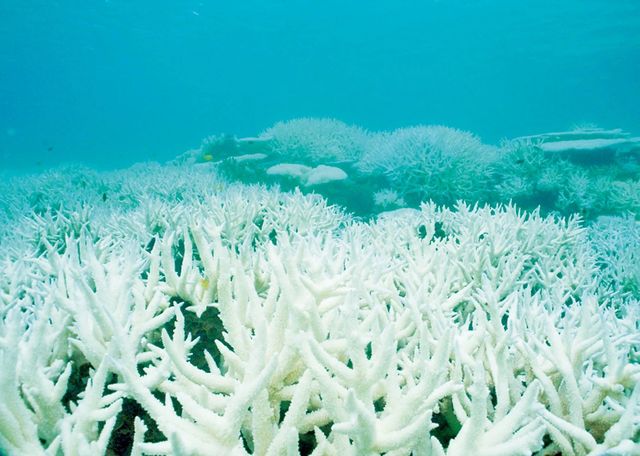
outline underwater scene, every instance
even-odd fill
[[[248,0],[244,2],[144,0],[27,1],[5,0],[0,5],[0,456],[230,455],[595,456],[640,456],[640,4],[635,0],[546,0],[519,2],[501,0],[343,1]]]

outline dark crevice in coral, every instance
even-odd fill
[[[131,453],[134,435],[134,421],[136,417],[142,418],[147,428],[145,435],[145,442],[159,442],[167,439],[158,428],[156,423],[140,405],[133,399],[127,398],[123,400],[122,410],[118,416],[108,444],[106,455],[111,456],[127,455]]]

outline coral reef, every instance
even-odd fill
[[[577,218],[544,217],[537,211],[523,213],[511,205],[441,207],[430,203],[366,221],[354,219],[319,196],[228,183],[210,167],[149,165],[118,173],[88,173],[74,169],[3,183],[0,296],[0,449],[11,455],[68,455],[353,454],[422,455],[633,454],[640,453],[640,307],[636,296],[613,283],[628,270],[604,245],[620,246],[614,233],[599,241]]]
[[[478,138],[469,133],[441,126],[419,126],[395,130],[390,133],[381,133],[373,135],[367,151],[357,165],[360,171],[370,173],[380,173],[388,179],[391,186],[402,194],[405,199],[415,204],[426,199],[432,199],[441,203],[452,203],[459,199],[477,202],[493,178],[489,164],[495,159],[495,150],[489,146],[483,145]]]
[[[627,293],[635,299],[640,299],[640,223],[628,215],[623,217],[615,216],[607,216],[599,217],[597,221],[589,226],[589,236],[600,271],[600,286],[604,287],[617,293]]]
[[[362,215],[370,215],[382,208],[376,196],[383,189],[395,191],[404,204],[416,208],[423,201],[431,200],[439,204],[451,205],[460,200],[470,203],[516,203],[521,207],[532,210],[539,206],[544,213],[558,212],[566,216],[578,211],[585,219],[593,220],[602,215],[621,215],[627,212],[640,213],[638,176],[640,172],[640,140],[621,130],[605,130],[592,127],[580,127],[570,131],[528,136],[503,141],[499,147],[484,144],[474,134],[442,126],[415,126],[387,132],[371,132],[331,119],[304,118],[278,123],[255,138],[236,138],[225,134],[206,138],[201,147],[178,158],[175,163],[206,163],[202,157],[209,157],[218,170],[232,180],[257,183],[279,183],[284,189],[328,183],[326,168],[331,167],[331,178],[341,177],[340,194],[361,194],[359,199],[349,199],[333,193],[331,185],[312,189]],[[295,167],[299,176],[292,177],[291,172]],[[320,178],[310,177],[314,169]]]
[[[367,132],[358,127],[349,125],[334,119],[327,119],[301,118],[277,123],[260,134],[259,138],[270,142],[272,151],[292,161],[301,161],[312,165],[351,162],[358,160],[365,149],[368,138]]]

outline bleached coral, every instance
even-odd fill
[[[300,164],[283,163],[272,166],[266,170],[266,174],[272,176],[285,176],[301,184],[306,187],[310,187],[347,179],[348,175],[340,168],[331,166],[321,165],[313,168]]]
[[[407,199],[417,202],[427,199],[450,203],[455,202],[458,198],[476,202],[486,190],[491,177],[490,164],[495,157],[495,150],[489,146],[483,145],[477,137],[467,132],[440,126],[417,126],[373,135],[364,154],[358,164],[360,171],[367,173],[378,173],[387,177],[394,190],[398,191]]]
[[[520,202],[528,202],[521,196],[526,196],[535,204],[542,204],[545,209],[560,211],[564,214],[579,212],[591,220],[601,215],[623,215],[629,211],[636,213],[640,211],[637,180],[637,148],[626,146],[630,135],[620,130],[605,130],[594,128],[580,128],[573,131],[524,137],[502,142],[500,159],[496,161],[495,172],[499,178],[496,190],[499,201],[514,199]],[[528,183],[528,189],[508,185],[516,178]]]
[[[28,262],[22,265],[13,257],[0,259],[8,268],[0,288],[0,448],[11,454],[190,454],[407,454],[445,455],[597,454],[639,451],[640,414],[639,305],[619,290],[601,290],[597,260],[580,220],[544,218],[538,212],[522,213],[512,206],[439,208],[433,204],[371,222],[356,222],[320,198],[236,185],[216,192],[207,183],[180,200],[147,200],[139,194],[139,206],[88,212],[80,231],[18,245]],[[26,213],[12,223],[29,227],[13,237],[37,235],[39,226],[50,222]],[[125,404],[137,404],[135,417],[124,414]],[[126,447],[115,447],[127,435]]]
[[[187,152],[171,163],[180,165],[185,163],[219,173],[229,180],[258,183],[276,183],[289,190],[298,185],[320,192],[326,197],[362,215],[372,215],[384,207],[376,203],[375,194],[386,189],[394,190],[407,205],[414,207],[427,200],[450,205],[461,199],[469,203],[515,203],[530,210],[540,206],[545,213],[561,213],[566,216],[579,211],[587,220],[595,220],[598,216],[640,212],[638,197],[638,140],[620,129],[606,130],[584,125],[568,132],[555,132],[503,140],[498,147],[483,144],[478,137],[468,132],[442,126],[420,125],[388,131],[369,131],[333,119],[301,118],[277,123],[256,137],[240,138],[223,134],[206,137],[199,149]],[[50,199],[43,193],[33,195],[34,201],[45,209]],[[342,179],[339,191],[334,185],[315,186]],[[292,163],[299,168],[291,179]]]
[[[621,213],[628,211],[630,211],[637,214],[640,213],[640,179],[634,179],[636,180],[614,181],[611,186],[610,191],[611,205]]]
[[[335,119],[321,118],[301,118],[277,123],[260,134],[259,138],[270,140],[272,151],[277,154],[282,155],[293,161],[300,161],[310,164],[328,164],[336,162],[351,162],[357,160],[364,151],[368,138],[366,131],[358,127],[349,125]]]
[[[599,267],[601,278],[599,282],[601,286],[633,295],[636,299],[640,299],[640,223],[628,215],[624,217],[600,217],[594,224],[589,227],[589,235]]]
[[[573,130],[564,132],[555,132],[516,138],[517,141],[534,141],[539,143],[541,149],[548,152],[569,152],[596,151],[605,154],[612,152],[626,152],[637,150],[640,146],[640,138],[632,137],[629,133],[619,129],[607,130],[591,125],[586,125],[582,126],[578,125]]]
[[[403,198],[399,195],[397,191],[388,188],[377,191],[373,196],[374,198],[374,204],[379,207],[386,210],[392,208],[404,207],[406,204]]]
[[[594,210],[601,202],[602,194],[606,194],[610,191],[608,187],[602,188],[597,188],[594,181],[587,172],[582,171],[578,171],[568,175],[567,183],[558,193],[557,205],[562,211],[569,212],[580,212],[587,213]]]

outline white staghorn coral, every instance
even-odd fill
[[[496,149],[482,144],[479,138],[467,132],[441,126],[416,126],[372,135],[365,151],[357,165],[359,170],[366,173],[379,173],[386,176],[393,188],[412,200],[420,201],[426,198],[449,203],[461,199],[476,201],[487,192],[491,178],[490,164],[496,159]]]
[[[624,290],[600,284],[612,272],[600,270],[601,256],[578,219],[543,218],[539,212],[523,213],[512,206],[472,207],[461,203],[451,210],[427,204],[368,222],[355,221],[319,197],[236,185],[218,189],[212,176],[176,198],[156,198],[157,185],[120,177],[133,194],[120,203],[104,201],[108,211],[70,200],[49,215],[22,213],[14,203],[0,262],[5,268],[0,284],[0,449],[15,455],[59,454],[208,455],[352,454],[427,455],[630,454],[640,451],[640,336],[638,302]],[[188,189],[184,179],[175,174],[175,188]],[[164,194],[174,192],[168,182]]]
[[[365,149],[368,139],[366,131],[358,127],[348,125],[335,119],[325,118],[301,118],[277,123],[260,134],[259,138],[270,141],[273,152],[294,160],[300,160],[314,164],[326,164],[336,162],[349,162],[358,160]]]
[[[600,217],[589,229],[589,235],[601,272],[600,285],[604,288],[609,288],[627,293],[636,298],[640,298],[640,222],[628,215],[624,217]]]

